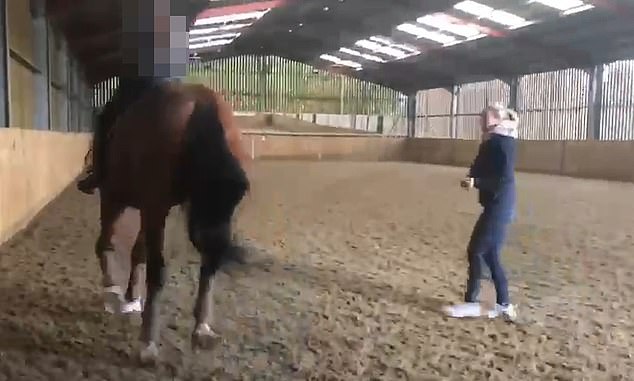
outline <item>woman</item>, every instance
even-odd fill
[[[479,191],[479,200],[483,210],[475,226],[467,249],[469,268],[464,304],[448,307],[445,312],[454,317],[481,316],[481,310],[479,302],[480,282],[483,263],[489,268],[496,291],[497,297],[495,308],[487,313],[490,318],[501,316],[508,320],[514,320],[517,316],[517,307],[510,303],[507,280],[504,268],[501,262],[501,251],[506,238],[508,227],[514,216],[516,197],[514,173],[516,150],[517,129],[519,120],[517,113],[497,103],[486,108],[481,115],[483,142],[466,178],[461,181],[461,186],[467,190],[476,187]]]

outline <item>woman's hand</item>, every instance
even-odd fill
[[[474,187],[475,179],[471,177],[467,177],[460,181],[460,186],[465,189],[468,190]]]

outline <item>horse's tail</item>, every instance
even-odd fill
[[[207,97],[203,100],[199,97],[187,124],[186,135],[186,169],[189,193],[186,209],[187,225],[190,240],[203,255],[213,256],[212,260],[219,266],[227,262],[241,259],[236,257],[237,250],[233,250],[231,226],[232,217],[237,206],[249,188],[249,181],[239,161],[231,152],[219,112],[220,105],[215,97]]]

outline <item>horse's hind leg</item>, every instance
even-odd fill
[[[202,261],[200,269],[198,292],[194,309],[195,327],[192,336],[192,347],[195,349],[203,349],[208,350],[215,346],[222,338],[212,329],[214,310],[213,290],[214,276],[218,268],[218,261],[209,254],[202,253]]]
[[[120,312],[122,300],[122,293],[120,287],[116,284],[115,273],[117,268],[116,261],[116,254],[112,240],[114,233],[114,225],[124,210],[124,206],[113,201],[104,195],[101,195],[101,230],[95,246],[95,251],[98,258],[103,277],[102,285],[104,286],[105,308],[108,312],[116,313]]]
[[[226,254],[224,250],[229,250],[229,245],[231,241],[231,222],[211,229],[203,229],[195,233],[197,237],[198,242],[197,246],[201,252],[201,261],[198,292],[194,309],[195,326],[192,336],[192,344],[193,348],[210,349],[216,345],[222,338],[212,329],[214,309],[213,290],[214,277],[221,264],[220,260],[222,256]]]
[[[142,314],[142,327],[141,338],[142,346],[140,354],[141,361],[144,363],[152,363],[158,360],[158,343],[160,326],[159,321],[160,314],[159,301],[164,286],[166,275],[166,270],[163,252],[165,220],[169,210],[154,212],[142,211],[142,228],[145,232],[145,236],[147,255],[147,268],[146,275],[147,293],[146,300]]]
[[[141,283],[142,277],[146,270],[146,263],[147,259],[145,235],[143,228],[141,228],[137,236],[131,255],[131,265],[127,291],[126,292],[126,303],[122,309],[122,313],[130,313],[141,312],[143,308],[142,297],[142,293],[145,285],[142,281]]]

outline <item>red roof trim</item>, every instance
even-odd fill
[[[215,8],[211,8],[204,11],[199,14],[196,19],[200,19],[204,18],[222,16],[251,12],[259,11],[267,9],[279,7],[285,4],[287,0],[272,0],[268,1],[262,1],[232,6],[221,7]]]

